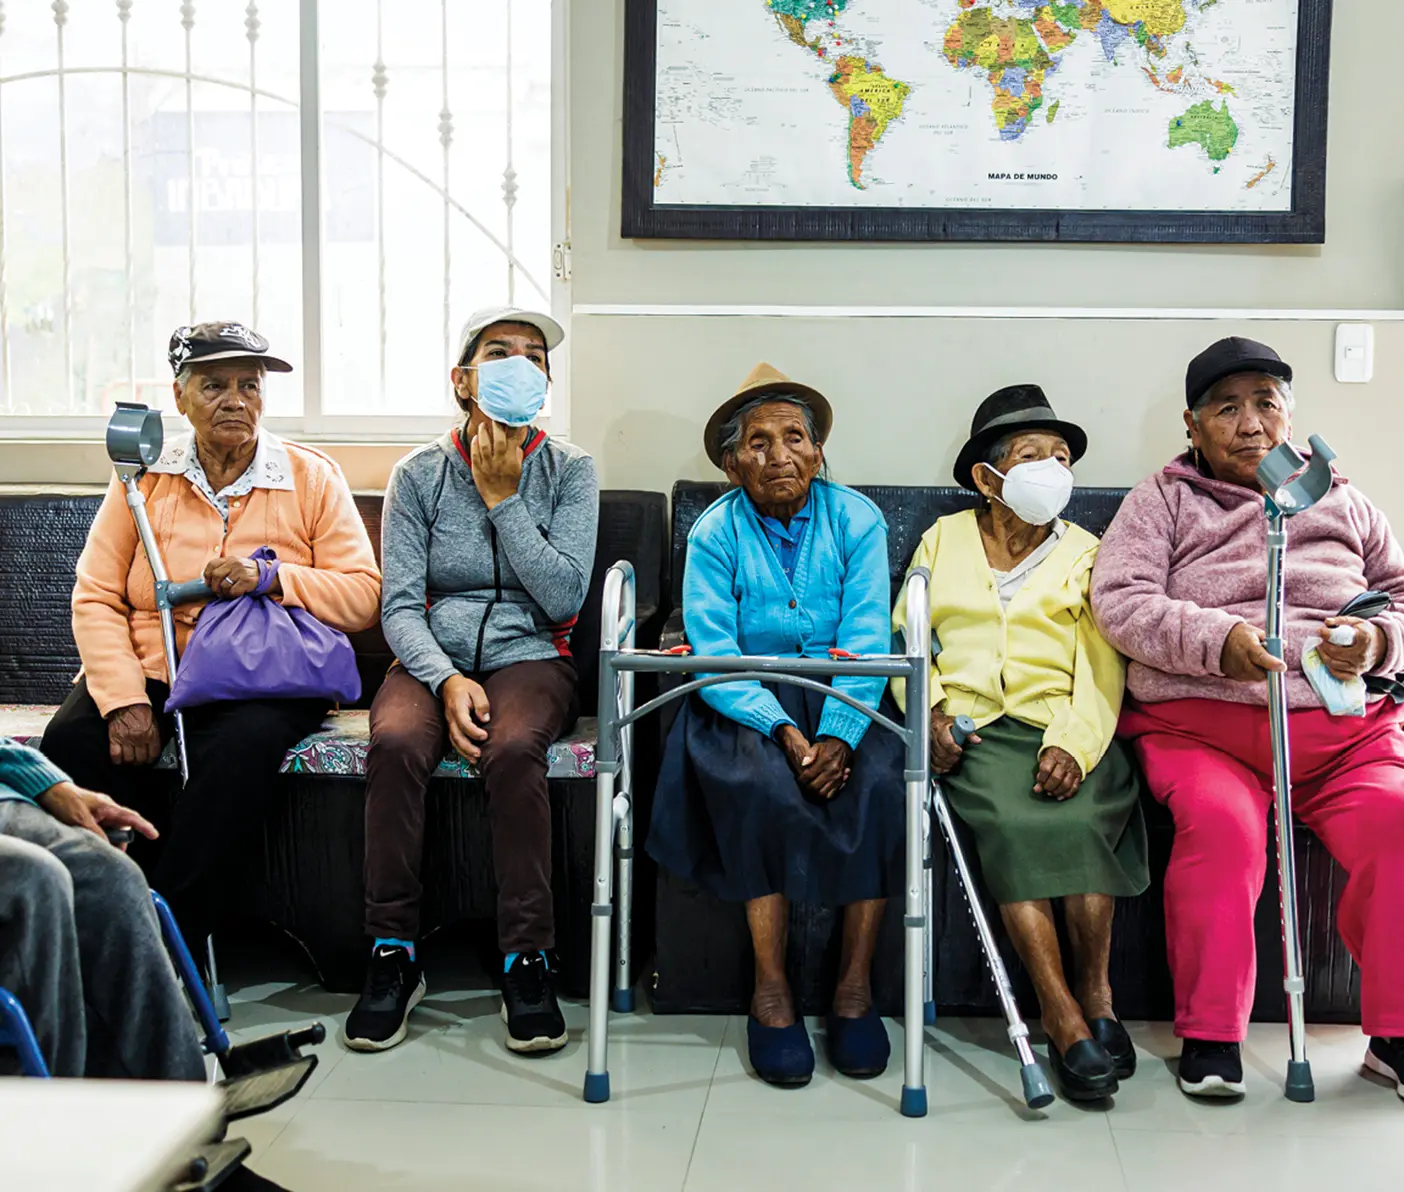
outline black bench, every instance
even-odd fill
[[[652,997],[656,1012],[744,1013],[749,1005],[753,963],[742,906],[721,904],[662,870],[657,876],[657,948]],[[1111,974],[1119,1013],[1128,1018],[1163,1020],[1173,1018],[1172,991],[1166,956],[1162,885],[1174,829],[1167,811],[1146,797],[1153,884],[1143,896],[1118,902]],[[1296,838],[1308,1016],[1315,1022],[1359,1022],[1359,974],[1334,929],[1334,911],[1345,876],[1314,835],[1298,824]],[[935,868],[936,946],[935,998],[942,1013],[994,1014],[999,1012],[959,884],[949,861]],[[974,505],[974,495],[956,488],[858,487],[883,510],[889,524],[889,560],[893,597],[922,534],[936,518]],[[835,912],[820,907],[794,906],[791,913],[788,969],[805,1014],[823,1013],[838,961]],[[1275,856],[1256,918],[1259,966],[1254,1017],[1266,1021],[1285,1021]],[[672,493],[672,607],[680,609],[687,534],[699,514],[725,490],[719,483],[679,482]],[[901,898],[889,902],[874,970],[875,995],[883,1013],[900,1014],[902,998]],[[1096,534],[1104,533],[1126,490],[1078,489],[1066,517]],[[1032,988],[1005,938],[1003,948],[1026,1014],[1038,1014]],[[681,614],[675,611],[664,630],[665,647],[681,641]]]
[[[364,693],[357,706],[331,716],[322,730],[291,750],[277,779],[286,797],[280,800],[243,885],[230,899],[236,913],[278,926],[303,946],[329,990],[359,989],[365,958],[363,935],[364,773],[369,704],[393,659],[378,626],[354,636]],[[640,645],[656,643],[666,600],[666,502],[662,493],[608,491],[601,493],[600,529],[592,584],[571,643],[581,677],[582,720],[575,733],[552,748],[549,781],[552,799],[553,863],[557,928],[566,991],[582,995],[588,986],[590,888],[593,864],[594,730],[601,590],[604,570],[621,557],[635,564]],[[75,565],[99,501],[97,494],[0,493],[0,571],[6,594],[0,605],[0,734],[36,743],[55,706],[62,701],[79,665],[71,631],[69,604]],[[445,759],[428,793],[424,878],[424,934],[465,919],[494,917],[495,887],[484,789],[472,768],[453,757]],[[381,497],[362,494],[356,501],[379,556]],[[656,755],[646,743],[638,764],[643,805]],[[170,757],[152,777],[175,795],[178,785]],[[634,920],[643,945],[652,924],[647,905]]]

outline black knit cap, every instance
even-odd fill
[[[1033,384],[1021,384],[1000,389],[985,399],[978,408],[972,420],[970,437],[959,453],[953,473],[958,485],[977,492],[973,477],[973,467],[985,460],[987,452],[1002,438],[1008,435],[1042,430],[1058,434],[1067,442],[1074,463],[1086,453],[1087,434],[1077,425],[1058,419],[1041,387]]]
[[[1228,337],[1218,341],[1202,352],[1191,361],[1186,371],[1186,407],[1192,410],[1200,399],[1218,382],[1230,376],[1247,373],[1257,373],[1276,377],[1290,384],[1294,371],[1272,348],[1253,340],[1241,337]]]

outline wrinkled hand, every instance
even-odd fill
[[[151,706],[146,703],[119,709],[108,717],[109,753],[113,765],[150,765],[159,758],[162,748],[160,735]]]
[[[46,811],[61,823],[89,831],[107,841],[106,828],[129,828],[150,839],[156,839],[159,834],[152,824],[136,812],[118,804],[108,796],[81,788],[66,780],[50,788],[39,796],[37,802]]]
[[[1056,801],[1064,801],[1076,795],[1083,779],[1080,767],[1071,755],[1059,747],[1049,747],[1041,753],[1034,792]]]
[[[931,771],[936,774],[946,774],[955,768],[963,754],[963,748],[956,743],[954,733],[955,718],[943,714],[937,709],[933,709],[930,718],[930,731]],[[968,744],[981,744],[981,739],[978,734],[971,734],[966,740]]]
[[[1370,673],[1379,663],[1384,656],[1386,641],[1383,629],[1377,624],[1354,617],[1333,617],[1326,620],[1320,634],[1323,640],[1318,644],[1318,653],[1332,675],[1342,681]],[[1355,640],[1350,646],[1338,646],[1326,640],[1332,629],[1338,626],[1351,626],[1355,632]]]
[[[204,569],[203,578],[213,591],[216,598],[230,600],[253,592],[259,583],[259,568],[253,560],[235,557],[213,558]],[[275,575],[273,592],[281,591]]]
[[[453,675],[442,685],[441,696],[446,718],[450,742],[455,751],[470,762],[477,763],[481,756],[480,744],[488,739],[487,723],[490,719],[490,705],[485,689],[478,683],[461,675]]]
[[[485,504],[489,510],[517,493],[522,472],[524,456],[523,447],[510,441],[511,429],[490,419],[484,421],[473,438],[470,447],[474,482]]]
[[[802,790],[816,798],[826,801],[839,794],[850,775],[851,750],[846,742],[833,738],[825,738],[812,745],[798,729],[791,725],[785,725],[776,736],[786,755],[787,761]]]
[[[1234,627],[1226,640],[1221,654],[1220,665],[1225,676],[1236,681],[1253,683],[1266,681],[1269,672],[1286,672],[1286,664],[1269,653],[1264,645],[1266,635],[1264,631],[1242,621]]]

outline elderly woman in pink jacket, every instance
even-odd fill
[[[1365,1066],[1391,1080],[1404,1097],[1404,744],[1400,706],[1381,696],[1345,714],[1327,708],[1301,664],[1307,644],[1340,680],[1404,671],[1404,553],[1381,512],[1342,476],[1317,505],[1291,519],[1291,556],[1286,571],[1285,664],[1265,650],[1265,504],[1255,473],[1263,457],[1291,434],[1291,369],[1267,346],[1234,337],[1218,342],[1190,362],[1186,387],[1190,450],[1132,490],[1102,541],[1091,590],[1094,614],[1106,639],[1131,659],[1121,733],[1132,739],[1154,797],[1169,807],[1177,829],[1164,891],[1169,955],[1175,990],[1175,1031],[1183,1040],[1178,1082],[1188,1095],[1224,1097],[1245,1092],[1240,1052],[1255,989],[1254,908],[1264,883],[1272,773],[1265,682],[1268,671],[1287,669],[1294,809],[1350,875],[1338,907],[1338,928],[1362,972],[1362,1019],[1368,1043]],[[1394,597],[1392,609],[1370,622],[1335,615],[1352,597],[1379,588]],[[1331,644],[1326,636],[1340,624],[1350,627],[1350,644]]]

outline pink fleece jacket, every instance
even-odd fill
[[[1266,521],[1262,493],[1202,476],[1183,455],[1131,490],[1101,542],[1090,591],[1094,614],[1104,637],[1129,658],[1128,691],[1146,703],[1191,698],[1266,705],[1266,683],[1240,683],[1224,676],[1219,661],[1227,634],[1241,621],[1264,628],[1266,591]],[[1300,656],[1306,638],[1317,636],[1323,621],[1364,590],[1381,589],[1393,595],[1395,607],[1378,618],[1388,641],[1377,674],[1404,671],[1404,553],[1381,511],[1339,474],[1329,494],[1312,508],[1288,519],[1284,625],[1290,708],[1320,707],[1320,701],[1301,671]]]

